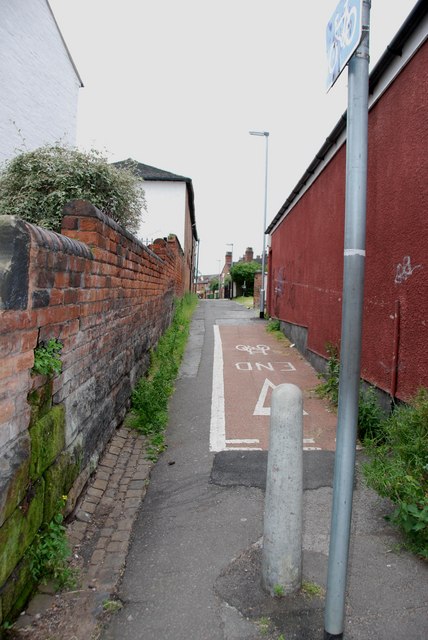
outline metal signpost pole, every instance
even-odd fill
[[[263,234],[262,264],[262,278],[260,294],[260,318],[264,318],[265,296],[265,253],[266,237],[265,233],[266,229],[267,205],[268,177],[268,144],[269,132],[265,131],[261,132],[257,131],[249,131],[250,135],[260,136],[264,136],[266,141],[265,150],[265,181],[264,204]]]
[[[265,147],[265,182],[264,205],[264,221],[263,230],[262,263],[262,277],[260,295],[260,318],[264,319],[265,297],[265,258],[266,236],[267,201],[268,179],[268,148],[269,132],[264,132],[266,144]]]
[[[229,289],[229,299],[233,299],[233,280],[229,269],[229,273],[231,280],[230,279]],[[233,250],[234,244],[232,243],[226,243],[226,246],[231,246],[231,269],[233,266]]]
[[[358,411],[365,257],[365,228],[367,175],[368,101],[369,30],[370,12],[370,0],[363,0],[362,20],[363,34],[360,44],[349,62],[348,85],[345,230],[341,346],[341,363],[339,385],[339,401],[333,496],[325,618],[325,639],[343,638],[346,583],[351,521]]]

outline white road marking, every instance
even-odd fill
[[[217,452],[228,450],[255,451],[261,451],[264,449],[253,446],[241,446],[244,445],[260,444],[260,439],[230,439],[226,440],[225,425],[225,405],[223,372],[224,366],[222,344],[219,327],[218,325],[214,325],[214,347],[213,370],[210,434],[210,451]],[[261,391],[253,415],[270,415],[270,407],[263,406],[268,393],[269,388],[275,389],[276,385],[266,378]],[[314,438],[304,438],[303,445],[314,444]],[[308,446],[303,446],[303,450],[307,451],[314,450],[322,450],[318,447]],[[308,415],[306,411],[302,411],[304,415]]]
[[[238,446],[240,445],[234,446],[232,445],[227,448],[227,451],[263,451],[263,449],[258,447],[248,447]]]
[[[265,406],[265,403],[269,389],[269,388],[274,389],[280,385],[274,385],[269,379],[265,379],[265,381],[263,385],[258,399],[253,413],[254,416],[259,416],[263,415],[270,416],[271,412],[271,408],[269,406]],[[308,413],[303,409],[303,415],[308,415]]]
[[[214,349],[213,370],[212,393],[210,433],[210,451],[218,452],[226,450],[225,423],[225,401],[224,397],[223,364],[223,355],[222,344],[219,327],[218,325],[214,325]]]
[[[270,407],[265,407],[264,405],[269,389],[275,389],[277,385],[274,385],[269,379],[265,379],[264,383],[262,388],[254,410],[253,415],[270,415]]]

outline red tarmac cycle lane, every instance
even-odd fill
[[[266,332],[265,324],[256,322],[238,325],[214,325],[215,339],[210,445],[212,451],[246,449],[267,450],[269,445],[270,402],[273,388],[282,383],[293,383],[302,390],[304,413],[303,422],[305,450],[334,450],[337,418],[326,402],[315,395],[314,390],[319,381],[313,368],[286,339],[280,340]]]

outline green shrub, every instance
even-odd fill
[[[407,538],[409,547],[418,554],[428,558],[428,390],[422,388],[410,404],[397,407],[389,418],[382,422],[377,438],[367,445],[366,450],[370,460],[362,467],[368,484],[382,496],[391,499],[397,506],[390,520],[401,527]]]
[[[86,199],[122,226],[132,232],[137,230],[142,210],[145,206],[144,193],[141,187],[142,181],[133,174],[130,167],[119,169],[113,166],[97,151],[85,153],[72,148],[57,146],[45,146],[29,152],[22,153],[6,163],[0,174],[0,215],[15,215],[29,222],[60,232],[63,206],[72,199]]]
[[[34,364],[32,369],[32,373],[50,376],[61,373],[62,367],[62,362],[60,358],[60,354],[63,346],[59,340],[52,338],[46,342],[42,342],[34,349]]]

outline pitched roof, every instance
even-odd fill
[[[136,161],[130,158],[128,159],[112,163],[112,164],[118,168],[127,168],[129,169],[145,181],[162,181],[185,182],[187,190],[192,229],[192,233],[195,241],[199,241],[196,226],[194,199],[194,192],[191,178],[186,177],[148,165]]]
[[[154,181],[164,181],[191,182],[191,179],[180,175],[138,162],[130,158],[113,163],[115,166],[128,168],[145,180]]]

